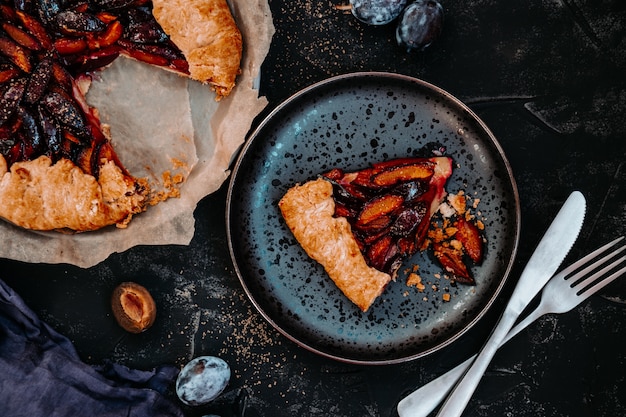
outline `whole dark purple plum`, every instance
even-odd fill
[[[395,19],[399,16],[406,5],[407,0],[350,0],[352,14],[359,20],[370,25],[383,25],[388,23]]]
[[[231,375],[230,368],[226,362],[220,358],[209,356],[201,356],[192,360],[184,366],[178,376],[176,383],[176,392],[181,401],[188,405],[194,406],[206,404],[218,397],[228,384]]]
[[[398,44],[402,47],[406,48],[408,52],[415,50],[422,51],[434,42],[441,34],[443,27],[444,14],[442,5],[435,0],[417,0],[405,8],[398,22],[396,32],[396,37]]]

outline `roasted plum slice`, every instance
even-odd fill
[[[27,83],[23,99],[28,104],[35,104],[42,98],[44,93],[53,74],[53,66],[52,57],[48,55],[41,60],[36,66]]]
[[[414,207],[410,207],[402,211],[395,219],[389,230],[392,235],[400,237],[405,237],[409,236],[414,232],[418,225],[422,222],[427,211],[425,205],[419,204]]]
[[[424,241],[431,217],[445,195],[444,185],[452,170],[451,159],[446,157],[433,158],[402,158],[375,164],[368,168],[359,171],[347,173],[339,169],[332,170],[324,175],[333,185],[333,197],[336,203],[335,217],[345,217],[351,226],[356,241],[370,266],[388,274],[395,276],[404,258],[417,252]]]
[[[26,89],[26,81],[23,77],[10,83],[4,87],[0,96],[0,126],[11,118],[11,117],[18,109],[19,104],[23,96]]]
[[[74,10],[64,10],[55,15],[55,21],[60,32],[64,34],[82,36],[98,32],[104,31],[106,27],[105,23],[94,15],[89,13],[73,11]]]
[[[387,168],[373,174],[371,181],[377,186],[386,187],[395,185],[401,182],[416,180],[423,180],[427,181],[433,174],[434,170],[433,164],[429,161],[421,162]]]
[[[393,212],[397,210],[402,206],[404,199],[402,196],[391,194],[384,194],[373,199],[367,202],[358,216],[356,220],[356,226],[364,226],[383,216],[388,217]]]
[[[412,180],[397,185],[392,192],[404,196],[406,202],[409,203],[416,201],[428,190],[428,181]]]
[[[0,53],[10,60],[15,66],[25,73],[29,73],[32,69],[32,55],[30,50],[21,46],[11,39],[0,34]]]
[[[35,37],[39,43],[45,50],[49,50],[52,46],[52,42],[44,25],[37,18],[26,13],[24,9],[14,11],[15,15],[23,27],[25,31]]]
[[[38,40],[27,32],[12,24],[8,22],[2,23],[2,28],[8,36],[14,40],[18,44],[26,48],[34,51],[38,51],[42,49],[42,46]]]
[[[453,275],[455,281],[461,283],[471,285],[475,285],[475,281],[471,274],[467,266],[463,261],[463,252],[456,249],[446,244],[437,243],[433,245],[433,252],[436,259],[437,259],[447,272]]]
[[[473,223],[460,216],[456,222],[457,231],[454,236],[462,245],[464,251],[474,263],[478,264],[482,262],[484,249],[483,240],[478,227]]]

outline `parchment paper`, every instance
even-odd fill
[[[135,177],[147,177],[152,189],[170,192],[173,188],[164,180],[163,173],[168,172],[185,180],[179,184],[180,197],[168,199],[135,216],[126,229],[119,229],[114,226],[93,232],[73,234],[27,231],[0,220],[0,257],[35,263],[68,263],[83,267],[92,266],[104,260],[112,253],[124,251],[136,245],[189,244],[194,234],[194,211],[199,200],[220,188],[229,175],[229,166],[235,154],[243,143],[253,120],[268,103],[254,88],[254,83],[259,74],[260,67],[269,49],[274,30],[270,9],[267,0],[231,0],[230,5],[243,36],[244,46],[241,75],[237,78],[237,85],[229,97],[216,102],[214,93],[206,86],[169,72],[128,59],[119,58],[92,82],[87,97],[89,104],[98,108],[102,122],[110,126],[112,142],[122,162]]]

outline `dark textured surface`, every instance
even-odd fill
[[[626,139],[626,3],[620,0],[594,1],[575,0],[514,2],[485,0],[470,2],[443,2],[446,17],[442,38],[423,53],[408,55],[394,46],[393,27],[366,28],[347,13],[337,11],[331,1],[270,1],[277,31],[262,72],[262,92],[270,101],[269,110],[303,87],[341,73],[372,70],[396,72],[423,79],[450,92],[470,106],[496,135],[511,163],[520,193],[522,220],[521,244],[513,275],[518,274],[554,214],[573,189],[582,191],[588,202],[587,221],[568,261],[626,232]],[[348,365],[322,358],[296,346],[270,327],[247,300],[228,256],[224,219],[225,189],[202,200],[196,211],[197,233],[189,247],[139,247],[114,256],[87,271],[67,265],[29,265],[0,259],[1,275],[43,319],[74,342],[83,360],[94,364],[108,358],[133,367],[150,368],[166,362],[181,365],[198,355],[217,355],[228,361],[234,374],[225,394],[208,409],[187,410],[190,416],[208,415],[262,417],[305,416],[396,416],[395,404],[407,393],[449,369],[478,348],[493,325],[512,287],[508,286],[490,314],[460,340],[433,355],[401,365],[374,367]],[[626,300],[626,279],[621,280],[573,311],[541,319],[504,347],[494,360],[466,412],[465,416],[626,416],[626,350],[622,347],[626,330],[626,305],[612,300]],[[153,328],[141,335],[131,335],[117,327],[108,307],[108,298],[115,285],[124,280],[134,280],[151,290],[160,312]]]

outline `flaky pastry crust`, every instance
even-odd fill
[[[240,64],[242,56],[242,36],[233,17],[226,0],[153,0],[153,15],[157,21],[170,38],[183,53],[189,64],[189,69],[191,78],[205,83],[209,83],[216,93],[218,99],[228,96],[235,85],[235,78],[240,72]]]
[[[113,224],[124,227],[133,215],[144,210],[144,197],[135,180],[129,177],[112,161],[105,162],[100,168],[99,179],[85,173],[68,159],[62,159],[53,164],[49,157],[41,156],[34,160],[14,163],[9,170],[4,157],[0,154],[0,217],[24,228],[36,230],[50,230],[69,229],[75,231],[95,230]]]
[[[376,298],[380,295],[391,280],[391,276],[368,266],[352,233],[350,225],[346,219],[333,217],[335,209],[331,183],[323,179],[318,179],[291,188],[278,203],[288,227],[309,256],[321,264],[340,290],[363,311],[367,311]]]

